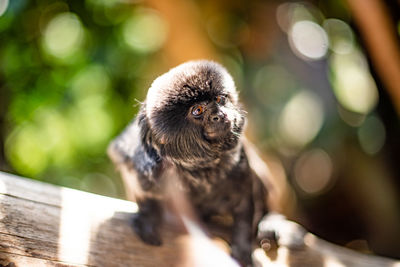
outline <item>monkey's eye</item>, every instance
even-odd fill
[[[192,110],[192,115],[196,116],[200,116],[204,111],[204,107],[201,105],[197,105],[193,107]]]
[[[216,103],[221,104],[221,105],[225,104],[226,98],[225,96],[221,95],[217,96],[215,98]]]

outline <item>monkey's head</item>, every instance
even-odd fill
[[[156,79],[152,84],[147,95],[145,105],[145,113],[151,135],[151,143],[160,151],[161,155],[169,158],[174,161],[198,164],[214,161],[220,157],[223,153],[237,148],[244,123],[244,114],[239,105],[237,92],[232,78],[226,70],[219,64],[209,61],[202,60],[200,61],[192,61],[179,65]]]

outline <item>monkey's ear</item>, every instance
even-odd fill
[[[144,189],[149,187],[151,177],[157,177],[160,169],[162,159],[161,158],[152,143],[152,134],[146,117],[143,112],[140,112],[135,120],[125,128],[123,132],[113,140],[108,149],[108,153],[113,162],[118,166],[122,165],[128,167],[128,169],[134,169],[138,175],[141,184]]]
[[[148,139],[151,139],[151,131],[150,127],[149,120],[146,115],[146,113],[142,108],[139,112],[138,116],[137,114],[137,119],[140,130],[140,136],[143,143],[143,144],[148,143]]]
[[[134,158],[137,148],[145,144],[146,138],[148,138],[150,132],[150,128],[146,118],[145,113],[142,108],[139,112],[136,118],[124,129],[122,133],[113,140],[110,144],[108,148],[108,155],[116,165],[123,164],[128,163],[126,162],[132,163],[132,159]]]
[[[111,159],[117,166],[124,163],[128,159],[133,157],[136,147],[140,144],[139,133],[139,129],[137,123],[133,121],[126,127],[122,133],[113,140],[109,145],[107,151],[108,155]]]
[[[165,134],[159,133],[158,134],[151,130],[150,123],[145,111],[141,110],[138,115],[138,121],[140,128],[142,143],[147,145],[150,146],[154,146],[153,142],[155,141],[162,145],[166,144],[167,142],[167,138]]]

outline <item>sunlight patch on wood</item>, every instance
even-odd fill
[[[62,205],[60,223],[58,250],[60,260],[63,260],[79,264],[88,264],[88,258],[91,240],[97,231],[100,224],[112,218],[116,212],[121,212],[134,213],[138,211],[137,203],[119,200],[92,194],[84,194],[76,190],[66,188],[62,188],[61,193]]]
[[[86,264],[88,260],[89,245],[90,241],[91,228],[90,221],[91,223],[90,213],[88,213],[89,206],[93,204],[77,197],[79,196],[70,190],[62,190],[61,193],[62,201],[62,205],[60,221],[59,234],[58,252],[60,260],[83,264]]]
[[[5,182],[2,180],[0,180],[0,199],[2,199],[7,192],[7,188]]]
[[[341,263],[336,260],[329,258],[328,258],[325,260],[324,267],[345,267],[345,265]]]

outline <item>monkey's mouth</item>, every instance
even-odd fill
[[[208,125],[204,130],[204,135],[205,139],[210,141],[219,140],[224,138],[228,136],[231,131],[231,122],[227,120],[223,123]]]

